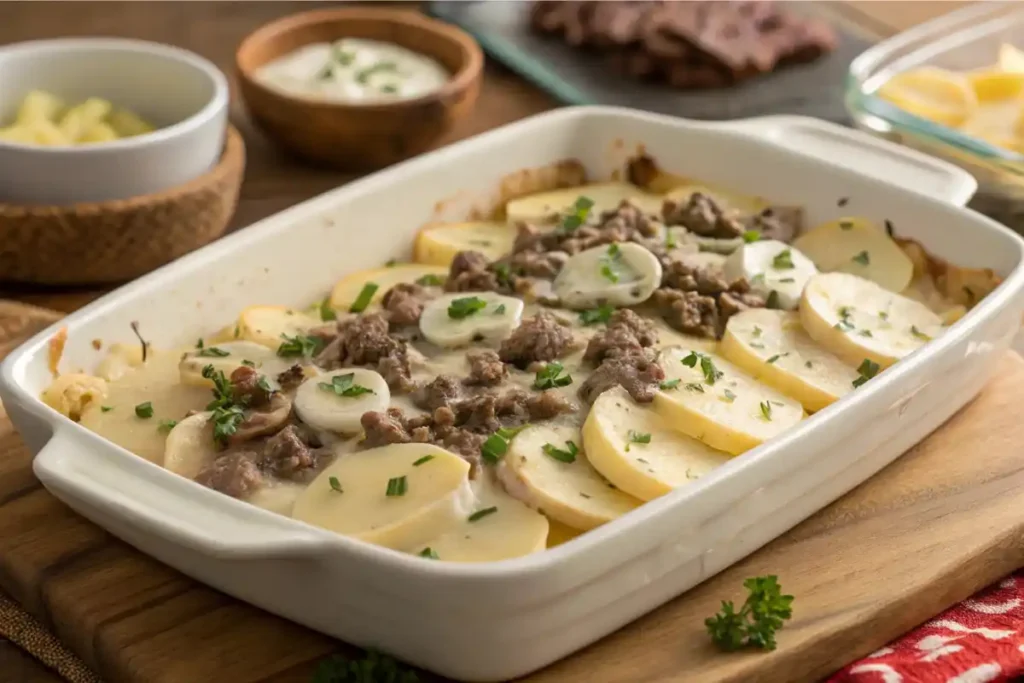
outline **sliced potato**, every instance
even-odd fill
[[[575,529],[554,520],[549,520],[549,531],[546,545],[549,548],[555,547],[575,538],[583,533],[581,530]]]
[[[51,146],[68,145],[73,143],[74,141],[67,137],[54,123],[47,121],[38,121],[26,126],[31,133],[34,142],[40,145]]]
[[[275,350],[280,346],[285,336],[292,337],[321,325],[321,321],[303,312],[284,306],[253,306],[243,310],[239,318],[237,328],[239,338],[257,343]]]
[[[204,467],[214,461],[220,453],[213,434],[212,412],[201,412],[181,420],[171,429],[167,436],[163,462],[163,466],[170,471],[190,479],[194,479]]]
[[[112,110],[112,105],[109,101],[98,98],[90,98],[82,103],[69,109],[60,120],[59,129],[69,142],[78,142],[87,131],[105,119]]]
[[[419,263],[448,267],[458,252],[470,250],[480,252],[493,261],[511,253],[517,232],[515,228],[509,225],[495,222],[466,222],[430,225],[421,229],[417,235],[414,247],[414,259]]]
[[[659,363],[665,371],[666,381],[680,380],[676,388],[663,390],[656,394],[653,407],[671,426],[715,449],[738,455],[783,432],[804,418],[803,406],[774,389],[759,382],[723,358],[684,347],[671,347],[661,351]]]
[[[798,401],[810,412],[821,410],[853,389],[852,383],[859,376],[854,368],[817,345],[804,331],[798,312],[764,309],[751,309],[731,316],[719,348],[721,355],[757,379]]]
[[[978,105],[974,91],[965,77],[961,74],[933,67],[922,67],[898,74],[891,78],[876,91],[876,95],[886,100],[912,114],[952,127],[958,127],[976,112]]]
[[[506,204],[505,210],[508,222],[512,224],[520,221],[535,222],[550,222],[570,209],[580,197],[586,197],[593,202],[589,215],[597,215],[605,211],[616,209],[623,200],[630,200],[646,212],[660,215],[663,201],[662,197],[651,194],[631,184],[619,182],[592,184],[540,193],[512,200]]]
[[[205,366],[213,366],[214,370],[223,372],[225,376],[230,376],[233,371],[243,365],[250,365],[265,375],[273,382],[273,377],[290,367],[294,360],[277,357],[276,348],[271,348],[266,345],[245,340],[205,346],[201,349],[194,349],[184,353],[179,365],[181,382],[186,385],[212,387],[214,382],[202,376]]]
[[[999,68],[1006,72],[1015,73],[1024,73],[1024,53],[1013,45],[1008,43],[1004,43],[1000,45],[998,60]]]
[[[587,530],[601,525],[637,507],[641,502],[617,489],[600,475],[590,464],[582,449],[579,430],[568,427],[545,426],[531,426],[515,437],[497,469],[498,477],[511,495],[551,518],[576,529]],[[571,463],[560,460],[550,454],[551,447],[567,454],[575,452]]]
[[[107,122],[116,132],[119,137],[130,137],[151,132],[155,129],[151,124],[132,112],[124,109],[115,109],[107,118]]]
[[[685,203],[694,194],[698,192],[711,197],[726,208],[735,210],[743,214],[756,214],[769,207],[769,202],[761,197],[743,195],[720,188],[701,184],[689,184],[673,189],[665,195],[665,199],[678,203]]]
[[[406,443],[383,446],[341,456],[321,472],[297,498],[292,513],[293,518],[345,535],[398,550],[410,551],[455,528],[474,511],[474,497],[469,481],[469,464],[457,455],[433,445],[417,443]]]
[[[494,508],[494,512],[465,518],[455,527],[438,537],[428,541],[420,548],[414,549],[412,553],[444,561],[467,562],[483,562],[498,561],[531,554],[545,549],[549,533],[549,523],[546,517],[505,493],[492,478],[486,474],[478,478],[476,490],[478,511]]]
[[[855,366],[867,358],[885,369],[943,332],[942,320],[924,304],[887,290],[871,281],[846,273],[823,273],[812,278],[805,289],[799,311],[802,324],[810,337],[827,350]]]
[[[27,94],[18,109],[15,124],[28,125],[40,121],[55,122],[66,105],[61,99],[49,93],[35,89]]]
[[[990,103],[1008,100],[1019,99],[1024,91],[1024,74],[991,70],[969,73],[967,77],[979,103]]]
[[[838,271],[850,273],[872,281],[893,292],[899,292],[905,289],[913,277],[913,263],[894,241],[879,227],[864,219],[850,217],[824,224],[800,236],[794,241],[793,246],[810,258],[821,271]]]
[[[662,264],[648,248],[632,242],[598,246],[576,253],[565,262],[553,283],[553,288],[563,307],[579,310],[594,308],[601,305],[610,305],[618,307],[637,305],[647,300],[662,283]]]
[[[370,306],[377,304],[392,287],[400,283],[413,283],[425,278],[442,281],[448,276],[448,267],[430,264],[397,264],[390,266],[357,272],[347,275],[337,282],[331,294],[330,301],[331,308],[348,311],[367,284],[375,284],[377,288],[371,300]]]
[[[388,409],[391,397],[389,388],[383,377],[375,371],[359,368],[346,368],[307,378],[297,389],[293,403],[295,414],[306,424],[318,430],[350,435],[359,434],[362,430],[360,419],[363,414],[370,411],[384,412]],[[360,388],[362,393],[348,392],[344,389]]]
[[[652,408],[635,403],[623,388],[615,387],[600,395],[592,406],[583,429],[583,442],[589,461],[598,472],[624,492],[644,501],[652,500],[705,474],[728,460],[730,456],[672,428]]]

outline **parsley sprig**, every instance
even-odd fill
[[[507,452],[512,439],[529,425],[529,424],[514,428],[500,428],[486,439],[481,447],[481,455],[484,460],[492,464],[496,464]]]
[[[483,299],[479,297],[463,297],[452,300],[447,310],[449,318],[456,319],[464,319],[486,308],[487,302]]]
[[[792,615],[793,595],[782,595],[777,576],[771,575],[746,579],[743,585],[750,593],[738,612],[732,601],[722,601],[720,612],[705,620],[705,626],[715,645],[726,651],[734,651],[744,647],[755,647],[766,650],[774,650],[776,646],[775,634]]]
[[[213,433],[215,441],[222,444],[226,443],[227,439],[236,432],[239,425],[244,419],[244,406],[235,402],[232,386],[222,371],[216,370],[213,365],[207,365],[203,368],[202,376],[212,381],[214,385],[213,392],[214,400],[207,405],[206,409],[212,411]]]
[[[571,232],[575,230],[585,223],[594,204],[593,200],[585,196],[579,196],[562,220],[561,228],[565,231]]]
[[[561,449],[550,443],[543,444],[542,450],[545,454],[554,459],[567,464],[575,462],[579,450],[576,444],[572,441],[566,441],[566,450]]]
[[[715,367],[710,356],[692,350],[689,355],[681,359],[682,364],[688,367],[693,368],[697,366],[698,362],[707,384],[712,385],[724,375]]]
[[[321,350],[324,342],[319,338],[297,333],[295,336],[282,335],[283,342],[278,346],[277,355],[281,357],[311,357]]]
[[[573,383],[572,375],[564,371],[564,366],[557,362],[550,362],[543,368],[536,372],[534,385],[534,389],[543,390],[567,386]]]
[[[586,326],[593,325],[600,323],[607,323],[615,312],[615,307],[605,304],[593,309],[584,310],[579,313],[579,319],[580,323]]]
[[[336,375],[332,377],[330,382],[322,382],[318,383],[318,387],[322,390],[330,392],[342,397],[351,398],[357,397],[366,394],[376,393],[367,387],[354,383],[354,373],[347,373],[342,375]]]

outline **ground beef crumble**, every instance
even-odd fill
[[[412,380],[407,342],[389,334],[389,321],[382,313],[368,313],[341,321],[336,325],[336,334],[315,358],[316,364],[327,369],[333,369],[345,366],[358,365],[375,366],[393,391],[404,393],[414,390],[416,386]]]
[[[565,354],[573,345],[573,337],[569,324],[546,311],[542,311],[523,321],[508,338],[503,341],[499,350],[499,356],[502,361],[513,364],[520,368],[525,368],[536,361],[551,361]]]
[[[696,191],[684,202],[664,201],[662,215],[666,225],[681,225],[696,235],[715,238],[735,238],[743,235],[745,228],[737,213],[727,209],[711,196]]]
[[[739,311],[766,306],[765,298],[750,290],[749,283],[743,278],[728,283],[721,274],[710,268],[697,268],[679,261],[663,262],[662,287],[654,292],[650,300],[669,325],[685,333],[710,338],[719,338],[723,332],[729,317]]]
[[[652,401],[661,381],[665,378],[664,370],[655,362],[653,349],[646,349],[611,356],[606,358],[581,386],[578,392],[581,399],[590,404],[602,393],[615,386],[622,386],[637,403],[647,403]]]
[[[653,346],[658,342],[658,336],[652,322],[640,316],[630,309],[620,309],[613,314],[606,327],[592,336],[588,343],[584,356],[584,360],[595,363],[600,363],[607,357],[626,354]]]
[[[469,376],[462,380],[465,385],[493,386],[500,384],[508,375],[507,368],[496,351],[490,350],[485,350],[477,352],[471,352],[466,355],[470,368]]]
[[[291,391],[296,389],[302,384],[305,379],[305,373],[302,366],[298,364],[294,364],[286,370],[278,374],[276,378],[277,381],[283,391]]]
[[[194,478],[197,483],[232,497],[239,498],[245,498],[263,485],[263,476],[255,461],[256,454],[248,452],[234,452],[219,457],[212,463],[203,468]]]
[[[425,305],[433,296],[431,289],[415,283],[399,283],[386,292],[382,300],[382,307],[388,314],[388,319],[391,325],[399,327],[418,324]]]

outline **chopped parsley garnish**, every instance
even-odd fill
[[[579,320],[582,325],[592,325],[600,323],[607,323],[615,312],[615,308],[609,305],[602,305],[597,308],[593,309],[584,310],[579,313]]]
[[[621,260],[621,251],[617,243],[613,243],[608,247],[606,257],[602,258],[602,263],[600,272],[603,277],[613,283],[618,283],[621,278],[616,268]]]
[[[481,447],[481,454],[484,460],[492,464],[497,463],[507,452],[509,445],[514,437],[529,425],[523,425],[516,428],[500,428],[485,440]]]
[[[242,361],[242,365],[249,367],[255,368],[256,364],[252,361],[247,359],[243,359]]]
[[[169,432],[178,424],[177,420],[165,419],[160,421],[159,428],[160,431]]]
[[[106,412],[110,412],[114,408],[111,406],[110,406],[105,405],[101,406],[101,412],[106,413]]]
[[[704,393],[704,389],[702,384],[695,382],[691,383],[687,383],[684,388],[689,391],[694,391],[700,393]]]
[[[563,365],[557,362],[550,362],[543,368],[536,372],[533,388],[543,390],[567,386],[573,383],[571,375],[567,373],[563,373],[564,369]]]
[[[864,329],[859,331],[858,332],[859,335],[865,337],[873,337],[873,333],[869,330],[868,329]]]
[[[153,417],[153,407],[151,402],[144,402],[135,406],[135,414],[140,418],[147,419]]]
[[[385,84],[380,88],[381,92],[388,94],[393,94],[398,92],[398,87],[393,84]]]
[[[430,547],[425,547],[417,556],[421,557],[434,560],[438,560],[439,558],[438,554]]]
[[[881,321],[886,321],[889,319],[889,313],[886,311],[879,311],[877,315]]]
[[[854,329],[854,327],[851,323],[844,319],[843,319],[833,326],[836,330],[845,331],[849,331]]]
[[[399,497],[404,496],[408,489],[407,479],[404,475],[399,477],[391,478],[388,481],[385,495],[388,497]]]
[[[771,402],[766,401],[759,404],[761,414],[763,418],[767,421],[772,421],[772,411]]]
[[[764,273],[758,273],[750,278],[750,284],[753,285],[760,284],[764,284],[765,280],[765,276]]]
[[[579,196],[562,221],[562,229],[566,231],[571,231],[575,230],[585,223],[594,204],[593,200],[585,196]]]
[[[546,454],[554,459],[564,463],[574,463],[579,450],[574,441],[566,441],[567,450],[560,449],[550,443],[544,444],[541,450]]]
[[[715,367],[710,356],[693,351],[691,351],[689,355],[681,359],[682,364],[688,367],[695,368],[698,362],[707,384],[712,385],[724,374]]]
[[[380,61],[358,72],[355,77],[357,82],[361,84],[367,84],[371,75],[376,73],[393,72],[397,72],[397,63],[388,61]]]
[[[416,280],[416,284],[423,286],[440,286],[444,284],[444,278],[436,274],[427,274]]]
[[[838,207],[842,207],[846,206],[849,201],[849,197],[842,197],[837,200],[837,205]]]
[[[923,341],[930,341],[934,338],[927,334],[926,334],[921,331],[915,325],[911,327],[911,334],[916,338]]]
[[[765,650],[774,650],[776,646],[775,634],[792,615],[793,595],[783,595],[776,575],[748,578],[743,585],[750,593],[738,612],[732,601],[722,601],[720,611],[705,621],[705,625],[714,644],[724,651],[734,651],[744,647],[755,647]]]
[[[337,319],[337,314],[330,304],[330,298],[326,297],[319,303],[318,310],[319,314],[322,321],[333,321]]]
[[[792,260],[792,253],[790,249],[785,249],[777,254],[773,259],[772,263],[772,267],[777,270],[786,269],[791,269],[795,267]]]
[[[813,367],[813,362],[809,360],[805,362],[805,367],[809,369],[812,369]]]
[[[343,493],[343,489],[337,477],[335,476],[330,476],[328,480],[331,489],[338,493]]]
[[[294,337],[282,334],[283,342],[278,346],[277,355],[281,357],[310,357],[319,351],[323,343],[321,339],[297,333]]]
[[[495,506],[491,506],[493,507],[484,508],[473,513],[466,520],[470,522],[475,522],[498,511],[498,508]]]
[[[781,304],[779,295],[776,290],[771,290],[766,300],[766,308],[771,309],[777,310],[781,308]]]
[[[415,467],[418,467],[432,460],[436,456],[429,454],[418,459],[411,464]]]
[[[670,228],[666,228],[665,241],[665,246],[666,250],[674,249],[677,245],[676,238],[674,232]]]
[[[649,444],[651,441],[651,433],[641,433],[634,430],[629,430],[627,435],[628,439],[625,449],[628,453],[630,449],[631,444]]]
[[[789,352],[785,352],[783,353],[774,355],[767,359],[766,364],[773,364],[781,358],[789,355]]]
[[[841,320],[833,327],[836,329],[842,331],[849,331],[854,329],[854,325],[850,320],[853,311],[853,307],[849,306],[842,306],[837,309],[837,313]]]
[[[501,315],[505,313],[506,311],[506,307],[504,304],[500,304],[494,309],[493,314],[496,315]]]
[[[215,441],[219,443],[225,443],[229,437],[236,432],[238,426],[244,419],[243,407],[235,403],[232,385],[222,371],[217,370],[211,365],[207,365],[203,368],[202,376],[212,381],[214,385],[212,392],[215,399],[206,406],[207,410],[213,411],[212,420],[214,427],[213,433]]]
[[[760,337],[762,335],[763,331],[760,327],[755,325],[752,331],[752,335],[755,339],[756,338]]]
[[[790,277],[786,277],[788,278],[782,278],[778,280],[778,282],[783,283],[795,283],[795,279]]]
[[[492,266],[492,269],[500,283],[506,285],[511,285],[511,279],[512,275],[509,266],[504,263],[497,263]]]
[[[368,307],[379,287],[378,283],[368,282],[362,288],[356,299],[350,306],[349,311],[353,313],[362,313]]]
[[[477,297],[463,297],[452,300],[448,308],[448,316],[453,319],[464,319],[486,308],[487,303],[484,299]]]
[[[348,373],[341,375],[336,375],[332,377],[330,382],[322,382],[318,383],[318,387],[322,390],[330,392],[342,397],[352,398],[367,394],[371,394],[375,393],[372,389],[358,384],[354,384],[354,373]]]
[[[202,348],[197,354],[197,356],[204,357],[226,357],[230,355],[230,353],[217,347]]]
[[[860,387],[869,380],[877,375],[880,370],[880,365],[868,359],[864,359],[857,369],[859,376],[857,379],[853,380],[852,385],[855,387]]]
[[[870,257],[868,252],[865,250],[854,256],[851,260],[861,265],[866,266],[870,264]]]
[[[751,342],[749,345],[753,348],[755,348],[763,350],[765,347],[762,343],[756,342]]]
[[[682,381],[678,378],[662,381],[659,385],[660,390],[673,390],[677,388]]]
[[[724,392],[722,399],[726,402],[730,403],[734,402],[737,396],[736,394],[728,389],[727,388]]]
[[[747,230],[742,235],[744,243],[752,243],[761,240],[761,233],[756,230]]]
[[[196,343],[195,348],[198,349],[203,349],[204,347],[204,342],[202,338],[199,338]]]
[[[853,229],[853,222],[846,220],[840,220],[839,225],[840,229],[846,231]]]

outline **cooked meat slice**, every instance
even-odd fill
[[[551,251],[545,252],[523,251],[514,254],[508,262],[512,272],[525,276],[552,279],[558,274],[570,255],[563,251]]]
[[[663,369],[653,360],[650,353],[641,352],[607,358],[587,379],[579,389],[579,395],[586,403],[592,403],[602,392],[616,385],[622,386],[635,401],[643,403],[652,401],[660,383],[665,377]]]
[[[382,307],[388,312],[391,325],[396,326],[416,325],[422,313],[424,306],[431,297],[430,289],[415,283],[400,283],[389,289],[382,299]]]
[[[468,385],[493,386],[501,383],[507,376],[507,368],[500,358],[497,352],[490,350],[486,350],[466,355],[470,366],[470,375],[462,381]]]
[[[719,315],[718,306],[714,298],[691,291],[683,291],[676,289],[662,288],[655,291],[651,300],[669,325],[682,332],[712,339],[717,338],[719,327]]]
[[[361,425],[365,434],[361,444],[362,448],[371,448],[398,443],[406,443],[412,440],[408,431],[403,423],[401,410],[392,408],[385,413],[373,411],[365,412],[361,418]]]
[[[522,322],[509,338],[502,342],[499,352],[500,359],[524,369],[533,362],[554,360],[569,350],[573,342],[572,334],[567,324],[546,311],[542,311]]]
[[[234,401],[238,403],[256,408],[266,405],[270,399],[271,393],[269,386],[265,381],[260,382],[261,376],[255,368],[243,365],[235,369],[231,374],[230,379]]]
[[[296,389],[305,379],[305,374],[301,365],[295,364],[290,367],[286,370],[278,374],[276,378],[283,391],[290,391]]]
[[[665,223],[669,225],[682,225],[695,234],[707,237],[724,238],[732,238],[741,236],[745,230],[743,223],[734,214],[718,204],[714,198],[699,192],[694,192],[685,203],[677,203],[667,199],[662,210]]]
[[[203,468],[195,477],[195,481],[202,485],[220,492],[226,495],[237,498],[245,498],[262,486],[263,480],[262,474],[253,459],[259,456],[255,453],[240,451],[226,454],[218,458],[212,463]]]
[[[658,342],[658,335],[652,323],[629,309],[619,309],[611,318],[606,328],[596,333],[589,341],[584,356],[585,360],[598,364],[607,356],[624,354],[652,346]]]
[[[243,419],[237,426],[236,431],[227,438],[227,444],[231,446],[250,441],[259,437],[277,433],[289,420],[292,407],[292,400],[281,392],[274,392],[267,403],[258,408],[250,408],[245,410]]]
[[[443,406],[448,406],[462,398],[462,384],[457,378],[449,375],[439,375],[435,379],[418,389],[413,397],[414,403],[421,408],[432,411]]]
[[[524,405],[531,421],[551,419],[561,414],[573,412],[578,408],[574,403],[557,392],[549,390],[536,394],[529,395]]]

